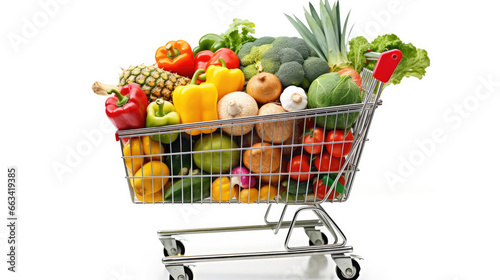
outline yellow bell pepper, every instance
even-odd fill
[[[140,156],[142,155],[142,151],[141,142],[138,137],[132,137],[134,138],[130,138],[129,142],[126,143],[123,149],[123,156],[125,157],[136,156]],[[124,158],[125,164],[127,167],[131,172],[133,174],[142,167],[143,162],[143,158],[141,157],[136,157],[132,158]]]
[[[169,176],[169,170],[168,166],[164,163],[160,161],[152,161],[147,163],[140,169],[135,173],[134,177],[130,179],[134,188],[136,195],[141,196],[147,196],[155,193],[159,191],[166,185],[169,180],[169,177],[162,178],[162,176]]]
[[[212,183],[211,187],[212,197],[214,200],[221,201],[228,201],[234,197],[236,193],[236,186],[231,186],[231,182],[229,178],[227,177],[221,177],[219,178],[218,178]]]
[[[245,78],[243,72],[239,69],[228,69],[224,60],[225,59],[220,58],[219,61],[223,66],[211,65],[207,68],[206,75],[206,83],[211,83],[215,85],[217,89],[218,95],[218,101],[224,96],[229,93],[242,90],[244,86],[245,82]],[[201,85],[206,84],[202,83]]]
[[[207,121],[218,120],[217,104],[218,98],[217,100],[218,95],[216,86],[211,83],[204,83],[200,85],[196,85],[196,81],[201,73],[205,70],[202,69],[198,69],[192,79],[191,84],[184,86],[180,86],[175,89],[173,93],[173,102],[177,112],[179,113],[181,119],[181,123],[190,123]],[[195,130],[186,131],[189,134],[194,135],[198,135],[202,132],[205,134],[211,133],[217,129],[213,129]]]

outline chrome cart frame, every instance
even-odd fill
[[[182,280],[193,279],[193,274],[188,265],[203,262],[318,255],[330,254],[337,266],[336,273],[340,279],[358,279],[360,269],[358,256],[352,255],[353,247],[347,245],[347,238],[339,227],[320,204],[330,202],[345,202],[349,197],[375,110],[382,104],[380,97],[384,84],[388,81],[402,57],[398,49],[380,54],[368,53],[367,59],[378,60],[374,70],[363,69],[361,74],[362,82],[361,88],[363,99],[362,103],[260,116],[149,128],[117,131],[117,140],[121,140],[122,150],[126,149],[126,139],[177,134],[179,138],[187,136],[190,147],[187,152],[181,148],[176,152],[171,143],[158,147],[157,152],[140,150],[137,155],[122,153],[132,202],[138,204],[152,203],[173,205],[199,203],[211,205],[252,203],[268,205],[263,225],[194,229],[171,231],[158,231],[158,237],[163,245],[165,257],[161,260],[173,279]],[[316,128],[320,124],[327,130],[327,118],[335,119],[335,131],[343,121],[348,122],[352,117],[356,118],[351,128],[353,139],[330,143],[343,149],[349,145],[350,149],[346,156],[338,159],[338,167],[333,167],[332,161],[327,164],[327,172],[333,174],[332,181],[323,195],[318,195],[319,177],[325,172],[320,162],[318,170],[297,171],[283,170],[284,162],[292,161],[293,155],[302,156],[306,154],[304,147],[315,144],[298,143],[297,134],[300,138],[306,129],[306,122],[312,120]],[[283,251],[270,251],[184,256],[185,250],[184,244],[176,237],[180,235],[269,230],[277,234],[279,230],[288,228]],[[250,163],[250,176],[257,176],[257,186],[254,191],[257,199],[252,199],[251,188],[247,188],[248,194],[243,196],[244,188],[237,188],[236,195],[231,195],[232,185],[227,199],[223,199],[222,185],[218,188],[213,187],[214,178],[246,176],[239,174],[235,175],[222,170],[223,160],[223,153],[230,153],[231,160],[234,154],[238,154],[239,165],[243,166],[243,153],[260,151],[260,169],[255,171]],[[210,170],[220,165],[220,171],[211,173],[195,172],[164,175],[166,165],[159,164],[167,159],[172,161],[170,167],[174,164],[171,156],[181,156],[181,166],[183,156],[197,157],[210,156]],[[254,141],[254,128],[250,133],[250,143],[245,145],[243,136],[233,134],[233,128],[249,125],[272,128],[272,136],[282,132],[283,140],[285,132],[284,125],[287,121],[293,124],[291,141],[275,142],[264,146],[263,142]],[[295,194],[288,188],[282,192],[281,187],[286,180],[290,187],[291,176],[300,178],[300,176],[317,177],[317,181],[307,184],[303,194],[299,195],[298,186]],[[262,155],[268,149],[279,149],[280,153],[279,168],[275,170],[263,170]],[[295,228],[302,228],[310,241],[310,246],[290,246],[290,240]],[[138,171],[130,171],[136,161],[145,167],[144,162],[154,162],[156,158],[160,158],[158,165],[161,172],[156,175],[151,163],[151,170],[142,168]],[[209,137],[212,148],[210,152],[193,150],[193,142]],[[282,204],[283,208],[278,221],[268,221],[273,204]],[[233,140],[230,149],[215,147],[223,135]],[[291,204],[301,206],[295,212],[291,220],[285,222],[285,214]],[[200,187],[184,186],[182,179],[196,178],[202,182]],[[181,187],[174,195],[173,187],[166,187],[165,181],[182,181]],[[304,212],[313,213],[317,219],[299,220],[298,215]],[[330,243],[318,227],[325,227],[334,239]],[[272,192],[271,176],[277,176],[278,187]],[[317,164],[316,159],[308,158],[310,165]],[[200,132],[211,128],[212,133],[206,134]],[[287,148],[291,150],[290,155],[284,155]],[[206,179],[212,188],[203,183]],[[158,190],[155,185],[162,184]],[[156,199],[156,195],[161,196],[160,200]],[[152,201],[147,201],[147,194]],[[216,158],[220,153],[220,161]]]

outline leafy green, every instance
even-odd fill
[[[368,47],[372,52],[381,53],[390,50],[397,49],[402,52],[402,59],[389,81],[383,86],[400,84],[402,79],[406,77],[415,77],[421,80],[426,73],[426,68],[430,66],[430,60],[426,50],[417,48],[412,43],[404,43],[394,34],[386,34],[377,37],[374,41],[370,43]],[[352,39],[349,43],[350,47],[348,57],[355,67],[356,72],[364,67],[368,69],[373,70],[376,62],[374,60],[367,63],[366,58],[363,63],[363,57],[367,47],[366,43],[369,42],[364,38],[360,36]]]
[[[349,44],[350,48],[350,49],[347,55],[349,61],[353,64],[354,70],[360,73],[362,69],[366,65],[367,61],[364,55],[365,52],[370,49],[370,44],[367,39],[361,36],[359,36],[350,40]]]
[[[384,35],[378,36],[370,45],[370,47],[371,51],[376,52],[383,52],[389,50],[396,49],[402,45],[403,45],[403,42],[394,34],[386,34]]]
[[[241,48],[244,44],[248,42],[252,42],[257,39],[251,35],[255,33],[255,24],[248,20],[244,20],[235,18],[227,31],[221,35],[224,39],[225,45],[236,53],[238,53]]]

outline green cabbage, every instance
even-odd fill
[[[317,108],[353,104],[362,102],[362,97],[359,88],[349,75],[345,75],[341,77],[338,73],[333,72],[322,75],[313,81],[308,92],[308,108]],[[355,121],[359,113],[357,111],[352,113],[345,113],[324,117],[317,117],[316,121],[319,127],[325,127],[325,122],[327,130],[338,129],[347,129],[351,127]]]

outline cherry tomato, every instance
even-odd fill
[[[304,150],[308,152],[310,154],[316,154],[320,153],[323,149],[324,135],[324,129],[322,128],[316,128],[306,131],[306,132],[302,142],[304,144],[314,144],[312,145],[306,145],[304,146]]]
[[[289,164],[288,163],[287,169],[288,173],[297,172],[310,172],[311,168],[309,164],[310,160],[309,156],[303,155],[302,156],[298,155],[298,156],[293,157]],[[303,181],[308,180],[314,176],[314,174],[290,174],[290,177],[295,180],[299,181]]]
[[[339,171],[344,162],[343,158],[339,158],[333,157],[328,153],[324,151],[321,155],[316,157],[314,161],[314,165],[316,169],[322,172],[328,171],[326,172],[332,172]]]
[[[340,158],[346,156],[350,151],[352,147],[353,143],[353,135],[351,131],[346,135],[344,130],[333,130],[327,133],[325,140],[325,143],[330,143],[324,145],[327,151],[334,157]]]
[[[316,197],[320,200],[324,199],[331,187],[330,185],[334,183],[334,179],[337,175],[338,174],[333,174],[333,178],[327,175],[324,175],[321,179],[317,179],[314,184],[315,187],[314,187],[313,191]],[[340,176],[339,181],[338,180],[336,188],[331,192],[327,199],[333,199],[343,193],[344,190],[345,180],[344,176]],[[328,186],[324,184],[327,182]]]

